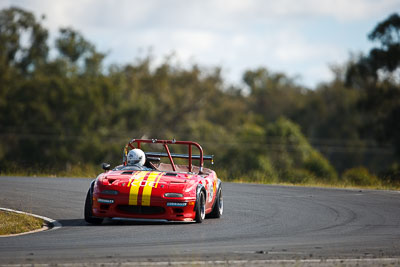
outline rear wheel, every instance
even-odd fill
[[[197,200],[196,213],[195,221],[198,223],[202,223],[205,217],[205,195],[203,191],[201,191],[199,195]]]
[[[207,216],[210,218],[219,218],[222,216],[223,210],[223,203],[222,190],[221,187],[218,191],[215,202],[212,212]]]
[[[87,195],[85,203],[84,212],[84,218],[87,223],[94,224],[100,224],[104,221],[102,220],[104,219],[100,218],[93,217],[92,206],[92,195],[89,188]]]

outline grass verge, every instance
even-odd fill
[[[283,182],[272,182],[260,183],[251,181],[244,179],[233,179],[226,182],[240,183],[259,184],[277,185],[288,186],[312,187],[330,188],[349,189],[359,189],[382,190],[396,190],[400,191],[400,185],[398,184],[387,184],[367,185],[369,186],[363,185],[353,185],[345,183],[337,182],[330,183],[316,182],[293,183]]]
[[[222,170],[216,170],[217,174],[221,174],[221,178],[224,182],[245,183],[262,184],[279,185],[294,186],[315,187],[336,188],[359,189],[395,190],[400,190],[400,182],[394,183],[385,182],[381,181],[377,181],[370,185],[349,183],[348,181],[338,179],[335,181],[319,181],[315,179],[306,179],[297,183],[292,183],[285,181],[281,181],[278,179],[266,179],[258,180],[251,177],[245,177],[230,179],[224,179],[227,174]],[[94,178],[103,171],[99,165],[97,166],[88,164],[84,165],[78,164],[62,170],[51,170],[36,168],[11,168],[7,171],[0,172],[0,176],[21,176],[44,177],[61,177]]]
[[[22,168],[17,166],[11,166],[6,170],[0,171],[0,176],[21,176],[44,177],[64,177],[95,178],[103,171],[100,166],[98,166],[87,164],[84,165],[79,164],[69,166],[64,169],[51,169],[36,167],[26,167]]]
[[[39,229],[43,227],[44,222],[42,219],[31,216],[25,214],[21,214],[7,211],[0,210],[0,235],[4,235],[17,234],[31,231]]]

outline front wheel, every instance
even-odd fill
[[[202,223],[202,222],[205,218],[205,196],[203,191],[201,191],[197,200],[196,210],[196,214],[195,219],[196,223]]]
[[[94,224],[100,224],[104,221],[102,220],[104,219],[100,218],[93,217],[92,206],[92,195],[89,188],[86,198],[84,209],[84,218],[87,223]]]
[[[212,212],[207,216],[210,218],[219,218],[222,216],[223,210],[223,203],[222,190],[221,187],[218,191],[215,202]]]

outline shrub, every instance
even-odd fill
[[[303,184],[310,183],[315,181],[315,175],[309,171],[304,169],[291,169],[282,173],[281,174],[280,181],[295,184]]]
[[[337,174],[334,168],[333,167],[326,158],[322,156],[319,152],[315,151],[313,151],[310,155],[305,161],[304,164],[304,168],[315,175],[316,177],[322,181],[331,182],[335,182],[337,179]]]
[[[313,150],[313,149],[305,137],[301,132],[299,125],[298,125],[287,119],[281,116],[275,123],[271,123],[266,126],[266,141],[270,146],[271,151],[268,152],[274,160],[274,165],[278,168],[290,168],[293,164],[296,166],[302,163],[309,155]]]
[[[400,185],[400,164],[396,163],[394,163],[386,170],[379,175],[383,181],[387,183],[397,185],[395,184]]]
[[[247,179],[244,180],[251,182],[259,183],[263,184],[267,184],[276,183],[277,181],[277,177],[272,173],[255,170],[256,171],[252,171],[247,175],[242,176]]]
[[[367,186],[374,185],[379,185],[379,181],[377,177],[369,172],[365,167],[355,167],[357,168],[352,168],[345,171],[342,175],[342,179],[347,183],[353,185]]]

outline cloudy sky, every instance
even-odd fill
[[[262,66],[274,71],[280,71],[292,76],[298,76],[298,82],[312,88],[320,81],[328,81],[332,77],[328,65],[344,63],[349,57],[350,53],[367,52],[374,44],[368,41],[366,36],[378,22],[387,18],[389,14],[400,11],[400,0],[212,0],[78,0],[0,0],[0,9],[17,6],[33,12],[38,17],[43,14],[47,17],[43,23],[54,39],[60,27],[70,26],[79,31],[101,51],[108,53],[107,63],[127,64],[147,55],[150,51],[156,62],[161,62],[167,56],[174,54],[177,61],[184,66],[196,63],[206,67],[222,66],[225,79],[232,83],[240,83],[244,70]]]

